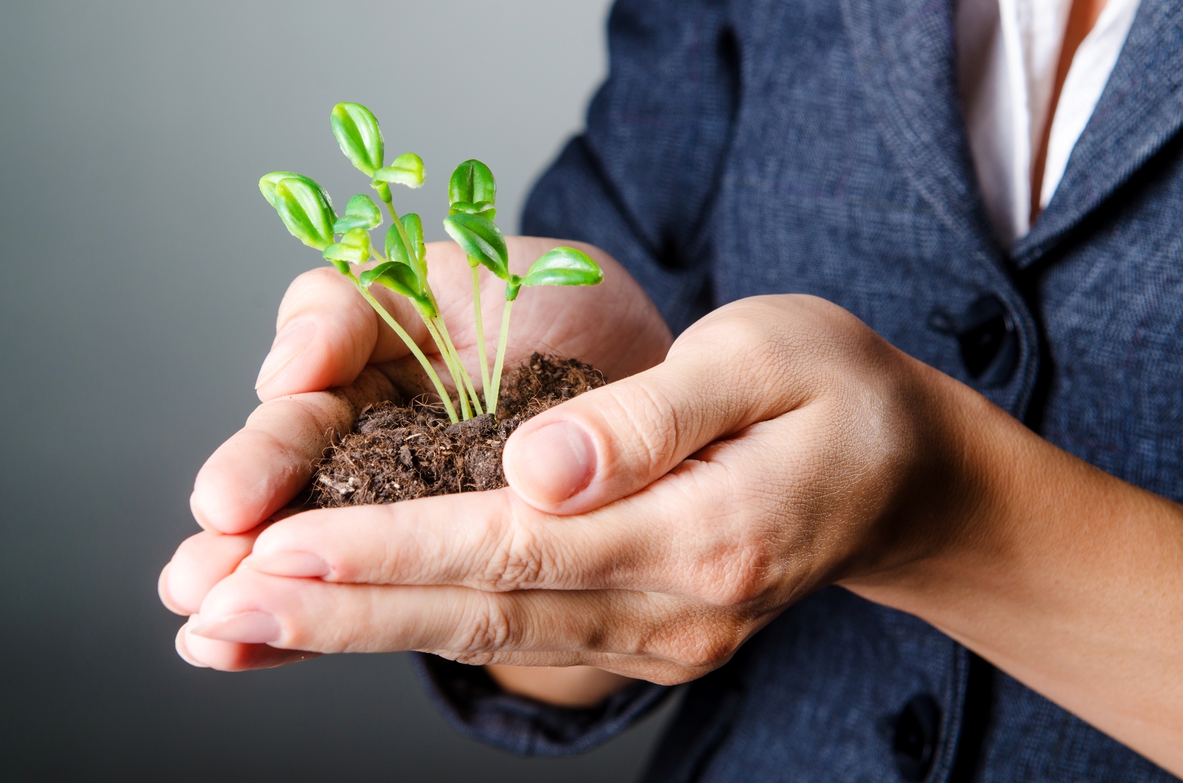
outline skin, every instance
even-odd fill
[[[826,585],[839,584],[870,600],[916,614],[1029,686],[1178,775],[1183,765],[1183,508],[1103,473],[1042,440],[976,392],[891,347],[854,316],[823,300],[800,296],[757,297],[720,308],[674,342],[640,288],[605,254],[589,249],[606,269],[605,287],[571,307],[572,291],[528,292],[514,326],[520,353],[542,345],[599,363],[616,382],[538,416],[512,436],[504,457],[511,488],[376,507],[318,510],[267,523],[306,480],[327,428],[346,426],[361,405],[408,383],[398,346],[334,272],[309,273],[295,282],[280,311],[279,334],[299,320],[315,323],[315,338],[258,390],[264,402],[242,431],[213,454],[197,478],[191,506],[205,531],[184,542],[161,577],[161,598],[173,610],[191,617],[177,636],[178,653],[193,664],[233,672],[294,662],[318,653],[423,650],[489,669],[511,691],[568,706],[594,703],[634,678],[669,684],[690,681],[725,663],[741,644],[792,603]],[[467,268],[454,248],[432,245],[433,282],[468,360],[475,353],[462,329]],[[518,269],[556,243],[516,239],[511,248]]]

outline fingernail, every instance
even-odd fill
[[[297,320],[286,325],[277,336],[269,353],[264,361],[255,385],[256,390],[262,387],[276,378],[300,352],[304,350],[312,340],[316,331],[316,324],[310,320]]]
[[[187,663],[192,666],[199,668],[210,668],[208,665],[194,657],[192,653],[189,651],[185,640],[186,626],[182,626],[177,635],[175,641],[175,649],[179,656]]]
[[[192,516],[199,526],[206,530],[212,529],[208,521],[208,517],[204,510],[199,507],[196,489],[190,496],[189,504]]]
[[[596,452],[590,436],[582,426],[568,421],[560,421],[526,434],[516,443],[505,468],[511,486],[528,499],[546,503],[556,503],[568,499],[588,486],[594,476],[596,468]]]
[[[305,552],[276,552],[278,553],[251,555],[243,561],[243,565],[267,574],[284,577],[321,578],[329,575],[330,571],[328,564],[319,556]]]
[[[171,562],[162,569],[158,582],[158,595],[162,603],[167,609],[175,614],[182,615],[187,614],[172,598],[169,588],[169,571],[171,566]]]
[[[191,618],[190,632],[210,639],[249,644],[262,644],[278,640],[281,635],[281,629],[276,619],[271,615],[263,612],[251,611],[216,619],[206,620],[199,618]]]

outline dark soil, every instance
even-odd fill
[[[605,384],[603,375],[586,363],[535,353],[529,360],[508,373],[503,380],[497,418],[487,414],[452,426],[441,407],[416,402],[406,407],[387,402],[364,409],[353,430],[327,451],[313,481],[311,503],[317,507],[378,504],[451,493],[498,489],[506,486],[501,457],[506,440],[526,420],[568,399]]]

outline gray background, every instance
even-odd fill
[[[430,181],[413,202],[440,239],[446,176],[459,160],[480,156],[499,174],[505,225],[515,225],[527,185],[580,123],[584,104],[604,71],[605,0],[315,2],[66,2],[5,0],[0,12],[0,530],[0,779],[270,780],[581,781],[634,779],[658,727],[655,721],[591,755],[569,760],[518,760],[458,738],[432,710],[400,656],[338,657],[267,672],[229,675],[188,668],[172,651],[177,620],[156,601],[155,578],[179,541],[197,530],[186,509],[192,477],[206,456],[243,421],[255,404],[252,382],[273,335],[274,312],[289,279],[320,260],[290,237],[255,188],[258,177],[273,169],[296,169],[320,180],[341,204],[367,184],[340,154],[329,130],[328,111],[340,99],[366,102],[383,122],[391,155],[414,149],[426,159]],[[482,61],[451,53],[482,51]]]

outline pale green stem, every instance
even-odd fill
[[[466,397],[466,388],[479,411],[480,407],[471,379],[468,375],[450,338],[442,317],[436,319],[439,327],[438,331],[428,324],[453,377],[462,406],[466,410],[465,419],[472,418]],[[413,246],[402,222],[391,202],[385,202],[392,220],[398,231],[410,260],[415,258]],[[424,278],[423,283],[429,300],[438,314],[439,308],[428,281]],[[442,333],[444,340],[438,336]],[[425,324],[429,320],[425,317]]]
[[[510,321],[510,317],[513,301],[507,299],[504,306],[495,366],[491,386],[493,393],[489,406],[489,410],[496,414],[499,393],[507,342]]]
[[[420,311],[420,315],[433,339],[440,348],[442,357],[447,365],[459,397],[462,419],[467,420],[472,418],[472,411],[460,377],[457,370],[455,359],[447,350],[445,341],[437,328],[437,319],[429,318],[424,312]]]
[[[486,407],[491,413],[496,411],[491,405],[491,386],[483,324],[483,313],[480,296],[479,265],[473,265],[472,270],[473,290],[476,336]]]
[[[432,365],[415,342],[405,330],[386,310],[360,282],[356,277],[351,274],[349,276],[355,286],[380,316],[404,342],[423,368],[432,382],[451,421],[456,424],[460,420],[451,402],[450,397],[440,378]]]
[[[459,353],[451,339],[444,320],[441,316],[437,316],[436,321],[448,349],[452,352],[453,360],[458,370],[478,415],[483,413],[475,387],[460,358]]]

